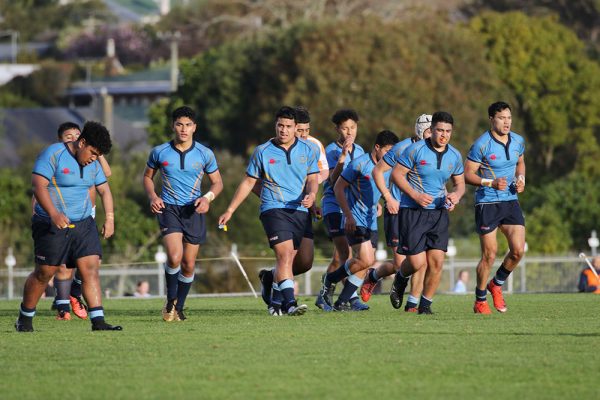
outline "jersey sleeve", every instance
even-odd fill
[[[330,169],[333,169],[337,165],[339,157],[340,151],[335,147],[337,146],[331,146],[333,147],[326,151],[326,160]]]
[[[256,148],[250,159],[250,161],[246,170],[247,175],[256,179],[260,179],[263,175],[262,158],[262,152],[257,148]]]
[[[325,150],[323,146],[319,141],[318,146],[319,155],[318,162],[318,167],[320,171],[329,170],[329,165],[325,151]]]
[[[345,180],[350,183],[354,182],[360,174],[359,165],[353,161],[343,170],[340,176]]]
[[[55,174],[57,167],[57,160],[56,149],[51,146],[45,149],[38,157],[35,162],[33,170],[33,174],[39,175],[45,177],[49,182]]]
[[[317,147],[308,145],[307,148],[307,161],[308,163],[307,168],[308,170],[307,175],[315,174],[320,172],[320,170],[318,164],[319,151]]]
[[[158,154],[159,154],[158,149],[157,147],[153,148],[149,155],[148,161],[147,162],[147,166],[152,169],[156,170],[160,168]]]
[[[94,185],[97,186],[101,185],[107,182],[107,179],[101,166],[99,162],[95,161],[97,163],[96,174],[94,182]]]
[[[460,175],[464,174],[464,167],[462,159],[462,157],[458,151],[455,152],[456,156],[456,160],[452,174],[453,176]]]
[[[471,147],[467,155],[467,159],[468,159],[474,162],[482,164],[484,156],[482,146],[479,140],[478,139]]]
[[[411,170],[414,166],[414,154],[416,150],[416,148],[415,147],[411,145],[405,149],[397,160],[398,163]]]
[[[389,151],[384,155],[383,159],[385,163],[386,163],[393,168],[397,164],[397,160],[400,156],[402,152],[402,150],[399,146],[398,148]]]
[[[218,166],[217,163],[216,158],[213,151],[207,148],[206,151],[205,155],[207,160],[206,159],[204,170],[207,174],[211,174],[218,170]]]

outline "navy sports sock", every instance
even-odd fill
[[[283,300],[283,297],[280,288],[278,284],[274,282],[272,286],[271,306],[275,308],[281,308]]]
[[[374,283],[378,281],[378,277],[377,275],[376,268],[375,270],[374,268],[370,270],[368,277],[370,281]]]
[[[71,284],[70,292],[70,296],[78,298],[82,296],[82,278],[80,273],[78,269],[76,269],[74,278]]]
[[[290,306],[295,305],[296,303],[294,295],[294,281],[290,279],[279,281],[278,286],[281,292],[283,299],[284,310],[288,310]]]
[[[502,264],[498,269],[494,278],[493,277],[494,284],[498,286],[502,286],[512,271],[508,271]]]
[[[475,291],[476,301],[487,301],[487,290],[485,289],[480,289],[476,288]]]
[[[104,313],[103,308],[104,307],[100,306],[99,307],[89,308],[88,311],[89,316],[92,323],[93,324],[95,324],[104,321]]]
[[[177,301],[176,310],[182,311],[184,307],[185,301],[193,282],[195,275],[193,275],[190,277],[186,277],[180,272],[178,276]]]
[[[177,298],[178,286],[178,275],[180,271],[180,266],[173,268],[168,267],[165,263],[165,278],[167,290],[167,300],[173,300]]]
[[[341,266],[339,268],[332,272],[327,274],[325,280],[326,284],[336,283],[349,276],[353,274],[349,271],[349,261],[348,261]]]
[[[348,302],[356,291],[363,283],[363,279],[358,278],[356,275],[350,275],[346,281],[344,287],[337,300],[336,303],[343,303]]]
[[[57,310],[66,312],[70,312],[70,303],[69,298],[72,279],[62,280],[54,278],[54,286],[56,294],[55,297],[55,302]]]
[[[34,317],[36,312],[36,308],[35,307],[30,309],[25,307],[24,306],[22,302],[20,305],[20,312],[19,319],[23,319],[30,318],[30,319]]]
[[[410,295],[409,295],[407,299],[407,304],[406,302],[405,308],[416,308],[419,300],[417,297]]]
[[[423,309],[431,307],[432,301],[432,299],[429,299],[422,295],[420,299],[419,308],[420,310]]]

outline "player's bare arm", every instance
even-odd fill
[[[210,207],[210,203],[222,192],[223,188],[223,184],[221,175],[218,169],[216,171],[210,174],[207,174],[211,183],[211,185],[206,193],[195,201],[194,205],[196,208],[196,212],[201,214],[208,212]]]
[[[345,228],[346,232],[354,232],[356,229],[356,223],[349,206],[346,198],[345,191],[350,185],[345,179],[339,179],[336,183],[334,187],[334,192],[339,205],[343,212],[345,219]]]
[[[114,212],[113,199],[109,184],[106,182],[96,187],[96,189],[100,195],[105,213],[105,221],[101,233],[104,239],[110,238],[114,233]]]
[[[158,171],[147,166],[146,167],[143,177],[143,183],[144,189],[147,195],[150,202],[150,208],[152,213],[156,214],[160,214],[165,207],[165,206],[161,198],[156,194],[155,189],[154,181],[153,180],[157,172]]]
[[[246,176],[239,185],[234,195],[227,208],[225,213],[220,216],[218,221],[219,225],[226,225],[231,218],[233,214],[240,204],[245,200],[252,190],[257,181],[255,177]]]
[[[481,164],[470,160],[466,160],[464,167],[465,182],[474,186],[485,186],[493,188],[499,190],[505,190],[507,186],[507,182],[506,177],[499,177],[494,179],[482,178],[478,174]]]
[[[377,187],[382,194],[382,198],[385,200],[387,209],[390,214],[397,214],[399,210],[399,201],[394,198],[385,183],[384,173],[393,168],[381,158],[373,169],[372,174],[375,183]]]

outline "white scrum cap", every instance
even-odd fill
[[[416,135],[419,139],[423,139],[423,134],[425,130],[431,127],[432,115],[425,114],[421,114],[417,119],[415,125],[415,133]]]

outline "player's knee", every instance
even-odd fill
[[[54,273],[44,269],[42,269],[38,267],[39,268],[35,268],[32,274],[34,278],[35,279],[39,282],[44,283],[44,284],[49,282],[52,277],[53,277]]]
[[[515,261],[520,261],[524,255],[524,247],[516,247],[518,248],[511,249],[509,255],[510,258]]]

